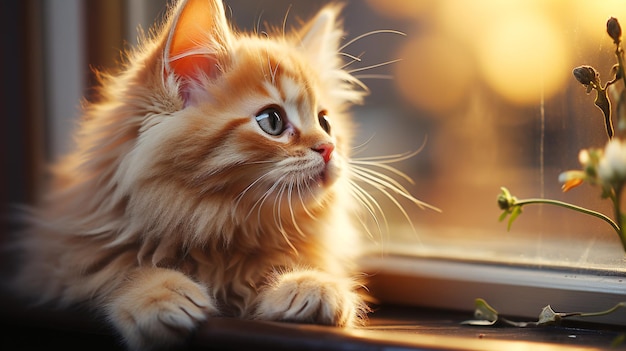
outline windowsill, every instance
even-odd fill
[[[543,307],[550,305],[557,312],[591,312],[604,311],[626,300],[626,272],[607,269],[593,269],[569,268],[562,266],[540,266],[516,263],[507,264],[485,260],[458,259],[401,254],[372,254],[362,261],[363,268],[369,275],[368,290],[383,304],[397,304],[420,307],[465,311],[471,315],[476,298],[482,298],[502,314],[522,317],[524,321],[536,321]],[[572,318],[580,321],[626,326],[626,310],[622,309],[608,315],[598,317]]]
[[[348,330],[322,326],[242,320],[231,318],[212,318],[201,326],[188,348],[192,350],[208,349],[215,350],[320,350],[328,351],[341,350],[507,350],[518,349],[538,351],[545,350],[593,350],[610,349],[610,343],[624,330],[614,326],[584,323],[573,321],[561,326],[533,328],[493,327],[476,327],[460,325],[461,320],[471,319],[471,313],[439,309],[423,309],[404,306],[381,305],[371,316],[366,327]],[[0,327],[4,335],[0,343],[3,349],[52,349],[57,346],[65,349],[122,350],[114,336],[98,322],[75,311],[71,313],[47,310],[25,310],[9,298],[2,300],[2,320]]]
[[[614,330],[601,330],[585,329],[578,326],[565,326],[527,329],[475,327],[459,325],[468,316],[462,313],[440,310],[426,310],[387,306],[372,314],[368,327],[351,330],[343,330],[330,327],[269,322],[247,321],[219,318],[211,320],[203,326],[193,345],[201,348],[206,345],[219,346],[229,349],[316,350],[459,350],[507,350],[518,349],[547,350],[564,349],[573,350],[608,349],[612,341],[619,333]]]
[[[536,321],[543,306],[551,305],[556,312],[587,312],[604,310],[626,299],[626,274],[622,271],[576,268],[571,270],[561,266],[536,265],[473,259],[455,259],[432,255],[417,255],[387,246],[386,254],[374,253],[362,262],[369,275],[368,289],[379,301],[365,328],[349,330],[321,326],[242,320],[230,318],[212,318],[200,327],[189,349],[236,350],[262,349],[279,350],[504,350],[520,349],[537,351],[546,350],[608,350],[614,339],[626,330],[626,310],[620,310],[605,317],[565,320],[563,325],[533,328],[463,326],[460,322],[473,318],[474,298],[484,298],[504,316],[514,321]],[[0,293],[0,349],[48,349],[58,346],[68,350],[124,350],[109,329],[83,311],[64,312],[41,308],[32,310],[26,308],[12,296]]]

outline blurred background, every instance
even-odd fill
[[[398,60],[394,63],[357,72],[372,91],[365,104],[353,109],[358,128],[358,157],[402,153],[423,148],[419,155],[394,165],[411,176],[415,183],[405,185],[417,198],[441,209],[440,213],[403,202],[414,228],[383,196],[377,195],[387,209],[390,230],[374,234],[373,249],[416,255],[582,267],[623,267],[624,255],[617,237],[607,224],[595,218],[549,206],[528,206],[507,232],[506,223],[498,222],[500,211],[495,200],[503,185],[519,198],[548,197],[582,205],[612,215],[610,203],[600,199],[600,189],[585,185],[563,194],[557,179],[560,172],[579,168],[578,153],[581,148],[603,147],[607,140],[601,113],[593,104],[594,95],[588,95],[571,73],[574,67],[585,64],[595,66],[605,82],[615,61],[613,43],[605,31],[606,20],[613,15],[626,25],[626,7],[621,0],[588,1],[582,0],[475,0],[347,0],[344,15],[347,41],[363,34],[382,29],[399,30],[407,35],[382,33],[365,36],[342,50],[363,60],[351,65],[353,69]],[[71,147],[71,133],[83,99],[93,99],[93,69],[113,69],[121,58],[120,51],[136,43],[138,26],[147,29],[164,14],[167,0],[26,0],[1,3],[0,10],[2,30],[2,102],[1,197],[2,213],[7,215],[10,204],[36,202],[47,163]],[[263,24],[297,26],[299,19],[308,19],[327,1],[281,0],[226,0],[228,15],[242,31],[263,28]],[[16,228],[10,221],[1,221],[3,234]]]

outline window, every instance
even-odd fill
[[[563,171],[579,168],[578,150],[605,145],[607,138],[600,111],[593,105],[593,99],[571,74],[573,67],[586,64],[595,66],[606,81],[614,61],[612,40],[605,34],[605,21],[613,15],[626,24],[626,8],[618,1],[589,2],[585,1],[404,1],[370,0],[349,2],[344,10],[347,39],[378,29],[394,29],[407,34],[376,33],[352,43],[344,50],[356,56],[364,52],[362,66],[402,60],[360,73],[372,92],[365,105],[354,109],[360,127],[358,156],[396,154],[423,148],[418,155],[395,165],[414,179],[416,185],[406,185],[416,197],[442,210],[441,214],[403,202],[411,222],[391,209],[394,205],[380,196],[381,204],[386,208],[391,230],[380,233],[384,240],[373,244],[366,269],[373,274],[373,290],[386,301],[471,310],[473,298],[484,297],[508,313],[534,317],[548,303],[561,310],[603,310],[626,298],[626,257],[617,237],[608,224],[592,217],[548,205],[527,206],[508,232],[506,222],[497,221],[501,212],[495,200],[503,185],[516,196],[553,198],[585,206],[611,215],[611,203],[600,198],[599,188],[586,185],[563,194],[557,177]],[[228,4],[239,27],[252,29],[260,20],[280,24],[288,11],[290,19],[309,16],[323,1],[292,4],[288,1],[259,1],[252,6],[245,0],[228,0]],[[159,14],[165,3],[143,2],[146,8],[130,2],[126,36],[132,43],[137,16],[142,17],[144,29]],[[623,315],[598,320],[626,325]],[[52,140],[65,140],[63,134],[55,134]],[[66,86],[69,82],[57,80],[55,84]]]
[[[416,230],[412,230],[403,218],[394,218],[388,243],[372,248],[372,256],[383,250],[388,255],[366,260],[371,270],[378,273],[373,289],[390,301],[450,308],[467,308],[475,297],[488,297],[511,313],[535,318],[543,306],[550,304],[562,310],[604,310],[626,297],[626,259],[619,238],[608,224],[595,218],[549,205],[527,206],[507,233],[507,222],[497,222],[501,211],[495,202],[502,185],[520,198],[551,198],[585,206],[612,216],[611,202],[600,199],[600,188],[586,185],[563,194],[558,178],[560,172],[580,168],[578,150],[591,147],[603,148],[607,140],[602,114],[593,104],[594,94],[586,95],[584,87],[573,78],[572,69],[580,65],[594,65],[605,81],[615,60],[613,43],[605,31],[607,18],[626,16],[626,11],[614,1],[591,5],[583,1],[563,2],[522,1],[516,2],[480,1],[466,2],[449,0],[435,2],[399,2],[369,1],[370,11],[385,24],[408,34],[403,38],[368,38],[363,45],[378,46],[380,40],[391,46],[381,50],[389,55],[381,60],[403,59],[388,68],[395,78],[381,83],[388,86],[372,93],[379,96],[356,115],[366,116],[365,138],[373,137],[366,147],[366,153],[396,153],[414,149],[427,139],[422,153],[400,165],[417,183],[412,189],[417,197],[441,209],[441,214],[407,205]],[[624,323],[624,316],[616,316],[609,321]]]

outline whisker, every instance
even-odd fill
[[[378,190],[384,189],[388,189],[402,196],[419,205],[421,205],[421,201],[418,200],[409,194],[409,192],[396,181],[392,179],[381,174],[375,172],[371,173],[365,172],[359,169],[354,169],[354,175],[360,179],[364,181],[371,181],[370,184],[375,186]]]
[[[364,55],[364,52],[363,52],[358,55],[354,55],[346,53],[341,53],[339,54],[350,58],[353,59],[340,67],[340,69],[344,69],[349,66],[356,62],[362,62],[362,58],[361,60],[362,55]]]
[[[354,62],[361,62],[362,60],[360,56],[364,54],[362,53],[357,56],[347,53],[341,52],[340,51],[339,55],[347,57],[353,60],[348,64],[341,67],[342,68],[343,68],[350,64]]]
[[[408,190],[403,187],[397,180],[383,173],[374,170],[359,166],[353,165],[353,170],[360,175],[367,177],[375,181],[382,180],[387,182],[395,187],[404,193],[408,193]],[[394,171],[401,175],[405,175],[392,167],[386,166],[392,171]],[[413,184],[414,184],[411,178],[406,178]],[[381,165],[382,167],[386,165]]]
[[[295,229],[302,237],[306,237],[306,235],[301,229],[298,225],[296,219],[295,212],[293,208],[292,202],[292,198],[293,192],[292,194],[293,188],[293,183],[291,182],[288,189],[287,194],[288,204],[292,223]]]
[[[408,151],[403,153],[397,154],[377,156],[362,157],[358,158],[354,158],[353,160],[358,161],[368,160],[369,161],[379,161],[385,163],[394,163],[406,160],[411,158],[415,156],[421,152],[424,148],[427,141],[427,136],[424,140],[419,148],[413,151]],[[368,142],[373,138],[369,138],[367,142]]]
[[[238,209],[239,204],[247,192],[260,182],[272,172],[270,171],[269,171],[264,174],[260,176],[256,179],[243,190],[239,193],[235,199],[235,203],[233,207],[234,209]]]
[[[340,47],[338,51],[341,51],[350,45],[359,40],[372,35],[385,33],[396,34],[404,36],[406,36],[406,34],[402,32],[395,30],[391,30],[383,29],[381,30],[377,30],[368,32],[360,35],[352,39]]]
[[[375,236],[374,235],[370,229],[370,226],[360,214],[355,216],[361,226],[364,230],[366,234],[370,239],[374,240]],[[379,237],[382,237],[381,230],[380,232],[380,228],[378,228],[379,230]],[[371,217],[374,218],[376,217]]]
[[[356,218],[359,223],[361,226],[365,231],[365,232],[369,238],[374,239],[374,235],[370,229],[369,230],[369,226],[361,216],[357,215]]]
[[[314,190],[311,189],[311,184],[313,184],[316,182],[313,176],[309,175],[308,177],[308,181],[304,182],[306,185],[307,189],[311,195],[311,197],[316,203],[318,208],[323,206],[324,204],[319,197],[315,196]]]
[[[255,28],[255,34],[259,34],[261,30],[261,20],[264,12],[262,9],[261,12],[259,14]]]
[[[383,210],[374,197],[353,181],[350,179],[350,183],[352,186],[350,190],[355,197],[366,209],[370,214],[376,225],[379,233],[382,233],[380,222],[376,214],[376,210],[382,215],[386,230],[389,231],[388,221],[387,220]],[[365,229],[370,235],[370,237],[373,237],[369,229],[369,227],[364,225]]]
[[[287,233],[285,231],[283,227],[279,228],[279,231],[283,237],[290,248],[292,249],[296,256],[300,255],[297,249],[291,242],[288,237]]]
[[[414,202],[421,207],[422,202],[416,199],[410,195],[403,193],[392,187],[388,187],[384,185],[386,182],[379,180],[373,180],[367,177],[362,177],[361,175],[355,174],[358,179],[372,186],[378,190],[384,195],[395,205],[405,218],[411,227],[412,231],[416,232],[415,228],[412,221],[410,217],[406,211],[395,197],[390,193],[386,190],[388,189],[392,190],[396,193]]]
[[[375,68],[392,64],[400,61],[403,59],[394,59],[396,60],[391,60],[363,67],[356,68],[352,70],[346,71],[351,74],[358,72],[367,70]]]
[[[413,157],[423,150],[425,145],[426,139],[423,144],[417,150],[400,154],[381,156],[377,156],[357,158],[353,158],[349,160],[349,163],[355,167],[363,171],[368,172],[373,175],[383,175],[369,168],[356,166],[359,165],[382,168],[404,179],[411,184],[414,184],[413,179],[403,172],[394,167],[388,165],[388,164],[403,161]]]
[[[378,156],[371,156],[355,158],[351,159],[350,162],[361,161],[374,161],[384,163],[394,163],[408,159],[417,154],[417,152],[405,152],[407,153],[399,154],[388,155]]]
[[[276,196],[274,200],[274,204],[273,209],[274,220],[278,230],[281,234],[285,240],[288,245],[294,252],[297,256],[299,254],[297,249],[291,242],[287,233],[283,225],[281,213],[282,205],[282,200],[284,196],[285,190],[287,186],[286,183],[282,183],[281,187]],[[294,180],[292,178],[289,183]]]
[[[361,152],[364,152],[369,143],[374,139],[375,135],[375,133],[374,133],[366,140],[360,144],[352,147],[353,148],[351,149],[356,151],[352,154],[355,155]],[[356,158],[358,160],[362,159],[360,158]],[[354,157],[351,158],[354,159],[356,159]],[[350,162],[352,161],[351,159]]]
[[[274,84],[275,84],[275,72],[276,72],[272,67],[272,62],[270,58],[270,55],[268,50],[266,50],[267,60],[268,71],[271,78],[271,83]],[[278,67],[278,63],[276,66],[276,70]]]
[[[314,220],[318,220],[309,210],[306,205],[305,206],[304,199],[303,190],[300,183],[297,184],[298,197],[302,206],[302,207],[305,212],[310,218]],[[306,182],[305,184],[309,193],[312,193],[308,184]]]
[[[261,212],[263,205],[271,193],[272,192],[272,188],[270,188],[253,204],[245,218],[246,221],[250,216],[251,216],[254,211],[255,206],[257,209],[257,221],[261,223]]]
[[[227,5],[228,12],[229,14],[229,18],[233,18],[233,10],[231,6],[229,5]]]
[[[282,26],[282,32],[284,38],[286,35],[286,25],[288,18],[290,12],[292,7],[292,5],[291,3],[288,7],[288,8],[283,19]]]
[[[360,88],[365,92],[370,92],[369,87],[366,85],[361,81],[355,77],[352,76],[352,77],[353,78],[348,81],[352,84],[354,84]]]
[[[274,198],[274,203],[272,208],[273,210],[272,214],[273,216],[274,222],[279,229],[279,230],[284,231],[284,229],[282,225],[282,218],[280,214],[281,204],[285,187],[285,183],[281,183],[281,185],[275,197]]]
[[[283,229],[280,213],[281,202],[283,193],[285,187],[285,183],[281,183],[281,185],[274,198],[274,202],[272,208],[272,214],[274,222],[276,226],[281,233],[284,233],[284,227]]]
[[[362,180],[378,189],[378,190],[383,191],[393,198],[395,200],[386,190],[388,189],[410,201],[416,204],[421,208],[427,208],[440,212],[442,211],[438,208],[419,200],[411,195],[408,191],[401,186],[397,186],[393,183],[397,183],[396,181],[390,182],[385,179],[378,178],[370,173],[365,172],[361,169],[355,169],[353,174]]]
[[[249,211],[245,218],[246,219],[248,219],[254,210],[254,208],[258,206],[257,213],[258,211],[258,220],[261,221],[261,207],[262,209],[264,203],[270,195],[283,180],[285,176],[281,176],[252,206]]]
[[[376,74],[365,74],[361,75],[354,75],[355,78],[360,79],[386,79],[390,80],[394,79],[394,76],[390,75]]]
[[[363,165],[374,167],[378,167],[388,171],[402,178],[408,182],[413,185],[415,184],[412,178],[405,173],[395,168],[384,163],[373,162],[365,161],[355,161],[350,163],[353,167],[357,168],[362,171],[367,172],[371,174],[376,176],[380,175],[382,176],[383,174],[370,168],[360,166]],[[399,185],[399,183],[395,182]]]

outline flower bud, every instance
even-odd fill
[[[599,73],[591,66],[584,65],[574,68],[573,73],[574,77],[583,85],[588,86],[593,83],[597,86],[599,78]]]
[[[509,210],[511,206],[509,199],[501,194],[497,196],[497,203],[498,205],[501,210]]]
[[[513,197],[507,188],[501,187],[501,193],[497,196],[497,201],[499,208],[508,212],[511,211],[512,208],[517,200],[515,197]]]
[[[622,34],[621,27],[617,19],[613,17],[611,17],[607,22],[607,31],[608,35],[612,38],[615,44],[619,44],[621,35]]]

